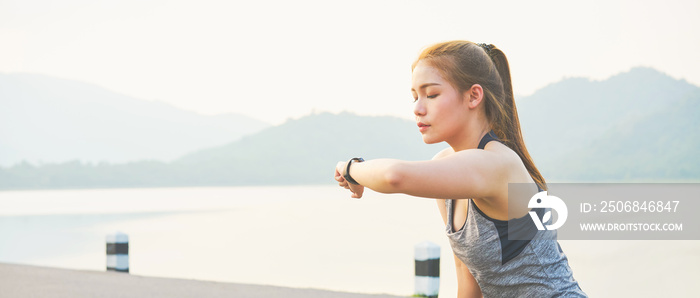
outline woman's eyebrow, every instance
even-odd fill
[[[423,89],[430,86],[437,85],[441,85],[438,83],[426,83],[422,85],[419,88],[419,89]],[[415,92],[415,89],[414,88],[410,88],[412,89],[410,90]]]

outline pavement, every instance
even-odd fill
[[[305,297],[314,298],[318,297],[339,298],[396,298],[400,296],[350,293],[313,289],[290,288],[284,287],[216,282],[193,280],[139,276],[123,273],[52,268],[23,265],[0,263],[0,297],[50,297],[63,298],[102,297],[107,298],[130,297],[176,298],[185,297],[244,297],[257,298],[280,297],[298,298]]]

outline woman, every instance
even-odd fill
[[[412,66],[413,73],[411,90],[415,103],[414,111],[418,128],[425,143],[446,142],[450,147],[440,152],[430,161],[412,162],[388,159],[364,160],[356,158],[336,164],[335,177],[340,186],[351,190],[353,198],[361,198],[365,187],[384,193],[402,193],[420,197],[435,198],[454,252],[458,279],[458,297],[550,297],[555,296],[586,297],[574,279],[566,257],[554,237],[537,236],[532,240],[508,240],[508,221],[529,219],[526,204],[511,210],[509,217],[508,200],[508,183],[532,183],[532,193],[546,189],[545,180],[535,166],[524,145],[514,100],[508,63],[504,53],[492,45],[478,44],[466,41],[452,41],[434,45],[424,50]]]

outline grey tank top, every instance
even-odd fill
[[[461,229],[456,232],[453,227],[454,215],[454,200],[445,200],[448,218],[446,230],[453,252],[465,264],[478,283],[485,298],[492,297],[587,297],[574,278],[566,256],[556,239],[556,231],[548,231],[544,233],[537,233],[536,228],[529,215],[509,221],[529,222],[534,230],[532,240],[508,240],[508,222],[491,218],[482,212],[474,203],[472,199],[468,199],[468,208],[466,221]],[[494,140],[499,141],[491,131],[480,142],[479,149],[483,149],[488,142]],[[535,210],[541,219],[545,210]]]

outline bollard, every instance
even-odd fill
[[[437,244],[427,241],[415,245],[415,296],[437,298],[439,290],[440,254],[440,248]]]
[[[106,263],[107,271],[111,271],[124,272],[129,273],[129,258],[128,254],[129,248],[128,239],[128,235],[121,232],[116,232],[116,233],[107,235],[106,240],[106,250],[107,256]]]

